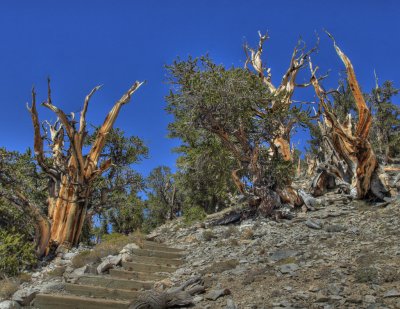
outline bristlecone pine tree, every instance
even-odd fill
[[[105,144],[108,133],[112,128],[122,106],[129,102],[134,93],[144,82],[135,82],[132,86],[115,104],[105,119],[96,136],[87,155],[83,154],[84,139],[87,135],[86,120],[86,115],[90,99],[100,87],[96,87],[86,96],[80,116],[78,129],[73,114],[67,115],[53,104],[51,97],[50,81],[48,81],[48,98],[42,105],[53,111],[59,117],[53,126],[47,122],[40,124],[36,104],[36,92],[32,90],[32,104],[28,109],[31,115],[34,131],[34,151],[37,162],[49,178],[48,188],[49,192],[48,201],[48,211],[47,216],[36,210],[35,220],[39,228],[40,237],[38,237],[37,252],[40,257],[61,246],[70,248],[78,243],[88,208],[88,202],[94,180],[111,166],[112,162],[108,159],[98,166],[100,155]],[[49,142],[51,150],[51,157],[45,156],[44,145],[45,140]],[[42,136],[41,125],[45,134]],[[45,130],[47,124],[49,131]],[[20,198],[25,198],[21,193]]]
[[[263,46],[266,40],[269,38],[267,34],[263,35],[259,32],[259,43],[257,51],[245,44],[245,50],[247,58],[245,65],[246,69],[250,62],[254,70],[262,81],[267,87],[273,99],[265,105],[263,109],[257,111],[262,118],[266,113],[271,113],[280,108],[289,108],[293,107],[293,102],[292,98],[296,88],[312,86],[310,83],[304,84],[298,84],[296,81],[298,74],[303,68],[307,66],[308,61],[311,54],[316,51],[318,43],[311,49],[305,52],[305,46],[301,40],[295,47],[287,70],[284,75],[279,85],[275,86],[272,82],[271,69],[265,67],[262,60]],[[298,120],[293,118],[285,123],[278,123],[278,128],[272,144],[270,145],[273,152],[278,152],[284,160],[288,161],[293,159],[291,154],[290,143],[290,138],[294,125],[298,123]],[[323,79],[325,76],[319,78]]]
[[[254,71],[238,68],[228,68],[214,64],[207,56],[196,59],[190,58],[186,61],[177,61],[169,67],[170,79],[173,89],[167,98],[169,111],[175,116],[176,124],[173,128],[176,136],[186,135],[180,127],[190,130],[204,131],[219,139],[220,145],[237,164],[230,164],[232,180],[240,193],[246,196],[252,208],[267,216],[280,215],[276,208],[289,203],[292,207],[310,203],[311,197],[301,190],[297,191],[290,185],[295,172],[290,146],[290,135],[295,124],[301,125],[309,120],[309,112],[294,104],[292,98],[295,88],[311,86],[311,82],[302,86],[296,83],[296,78],[300,70],[307,66],[309,56],[316,48],[305,52],[305,47],[299,43],[294,49],[289,66],[279,86],[275,87],[271,81],[270,70],[265,68],[261,60],[262,48],[267,36],[259,34],[260,39],[257,51],[246,46],[247,56],[246,66],[251,61]],[[188,142],[187,147],[192,147]]]
[[[314,195],[320,195],[324,193],[326,188],[333,179],[343,190],[353,198],[362,199],[369,197],[375,197],[381,199],[389,195],[387,177],[380,167],[378,161],[370,143],[369,134],[372,123],[372,115],[366,103],[355,75],[353,67],[349,59],[341,50],[337,45],[332,36],[328,32],[328,35],[332,38],[336,52],[346,67],[347,76],[347,80],[354,98],[358,114],[358,120],[354,129],[350,113],[344,122],[340,122],[328,98],[328,94],[320,85],[316,75],[317,68],[313,69],[312,65],[310,60],[311,82],[319,99],[322,110],[323,122],[319,124],[324,137],[325,161],[318,166],[319,172],[313,181],[312,187],[314,191]]]

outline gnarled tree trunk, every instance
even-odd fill
[[[262,118],[268,113],[272,113],[278,110],[286,110],[290,109],[293,102],[292,98],[296,87],[307,87],[312,84],[297,84],[296,79],[300,71],[307,64],[309,57],[316,49],[316,46],[305,53],[305,46],[300,46],[300,41],[296,46],[291,57],[288,69],[283,76],[281,82],[277,87],[272,83],[271,76],[271,69],[265,67],[261,58],[263,50],[264,43],[268,38],[268,34],[262,35],[259,31],[259,42],[257,50],[253,49],[246,45],[245,49],[246,57],[245,69],[250,62],[255,72],[267,87],[274,99],[270,103],[261,110],[257,110],[257,115]],[[275,194],[271,190],[262,186],[258,186],[259,196],[261,196],[260,207],[265,214],[271,214],[274,208],[278,208],[283,204],[289,204],[293,206],[301,206],[304,202],[301,196],[291,185],[291,183],[287,183],[285,187],[277,189]],[[286,161],[293,161],[292,152],[290,148],[290,140],[291,132],[297,120],[288,118],[283,121],[276,119],[276,125],[277,129],[274,133],[275,137],[270,144],[270,158],[278,156]],[[262,167],[258,167],[260,175]],[[238,183],[237,179],[234,183]],[[304,192],[304,196],[308,195]],[[254,157],[254,154],[249,157]],[[298,173],[300,173],[299,166]]]
[[[262,80],[276,100],[273,100],[272,104],[268,106],[262,111],[258,111],[261,117],[265,113],[281,108],[289,108],[293,102],[292,99],[296,87],[307,87],[311,84],[297,84],[296,79],[301,69],[306,65],[310,55],[316,50],[316,46],[308,51],[304,53],[304,47],[300,45],[300,40],[293,51],[289,66],[282,79],[278,87],[273,84],[271,78],[271,68],[265,68],[261,57],[262,55],[264,42],[269,38],[267,34],[263,35],[259,31],[259,44],[256,51],[245,44],[245,50],[247,58],[245,65],[245,69],[250,62],[254,70]],[[290,137],[295,121],[290,120],[286,123],[279,123],[275,138],[273,141],[274,147],[271,147],[272,152],[278,152],[279,154],[284,160],[289,161],[293,159],[291,154],[290,143]]]
[[[352,127],[351,115],[349,114],[346,120],[342,124],[338,119],[334,112],[334,110],[327,99],[327,94],[320,85],[310,61],[311,76],[311,82],[320,101],[322,107],[324,123],[320,126],[323,132],[325,148],[331,153],[325,157],[326,161],[318,166],[320,171],[313,182],[314,195],[323,194],[325,188],[329,186],[334,178],[337,185],[341,186],[346,193],[350,194],[353,198],[362,199],[370,195],[382,199],[389,193],[385,177],[380,168],[368,137],[372,121],[371,112],[366,104],[355,75],[353,67],[349,59],[340,49],[333,39],[336,52],[343,62],[346,68],[348,82],[356,103],[358,114],[358,121],[354,130]]]
[[[111,166],[111,160],[105,161],[98,167],[99,158],[104,146],[107,135],[114,123],[122,106],[129,102],[132,94],[144,83],[137,82],[130,88],[114,106],[107,116],[98,132],[89,152],[85,157],[83,153],[84,140],[87,134],[86,127],[86,114],[91,96],[101,87],[96,87],[89,93],[84,102],[83,109],[80,115],[79,130],[75,126],[74,115],[68,116],[51,102],[50,81],[48,87],[48,99],[42,105],[50,109],[57,115],[58,119],[53,126],[48,123],[50,146],[52,150],[52,156],[50,160],[44,156],[44,138],[41,134],[39,119],[36,107],[36,96],[33,90],[32,95],[32,105],[29,109],[34,129],[34,149],[37,162],[49,177],[48,218],[51,228],[45,229],[41,227],[38,245],[38,255],[48,254],[53,249],[63,246],[68,248],[78,244],[83,225],[88,208],[88,202],[91,192],[93,181]],[[66,140],[69,148],[64,150]],[[38,226],[43,225],[37,220]],[[46,135],[47,130],[43,124]]]

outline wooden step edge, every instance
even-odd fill
[[[122,262],[121,265],[123,266],[125,264],[138,264],[140,266],[158,267],[163,267],[168,268],[175,269],[175,270],[180,268],[181,267],[177,267],[168,265],[146,263],[133,261],[134,262]]]
[[[182,258],[187,255],[187,252],[171,252],[158,250],[144,249],[131,249],[131,252],[136,255],[139,256],[159,257],[166,258],[175,258],[179,259]]]
[[[106,309],[110,308],[117,309],[123,309],[128,308],[130,302],[128,301],[115,300],[99,299],[87,297],[66,295],[56,294],[37,294],[33,303],[33,308],[45,309],[50,308],[65,309],[69,308],[74,309]]]
[[[81,276],[83,277],[78,278],[75,283],[83,285],[96,286],[113,289],[120,289],[137,291],[138,290],[150,290],[154,285],[154,281],[147,281],[135,280],[123,279],[112,277],[85,277]]]
[[[150,241],[145,241],[143,242],[142,243],[143,247],[147,247],[145,246],[156,248],[163,249],[164,251],[171,252],[181,252],[185,251],[185,249],[170,247],[165,245]]]
[[[150,245],[159,247],[164,248],[176,250],[184,250],[180,248],[175,248],[170,246],[163,243],[161,243],[151,240],[146,240],[142,238],[138,237],[133,237],[131,238],[133,242],[138,242],[145,245]]]
[[[114,281],[130,283],[134,282],[139,284],[143,284],[147,285],[154,284],[154,281],[152,280],[136,280],[122,279],[116,278],[109,276],[90,275],[81,275],[77,280],[78,283],[79,281],[79,279],[84,278],[95,279],[99,281],[102,280],[106,280],[106,281],[110,280]]]
[[[148,279],[153,281],[153,280],[157,281],[162,280],[167,278],[167,276],[165,275],[159,275],[154,273],[150,273],[134,271],[130,271],[123,269],[110,269],[109,273],[111,278],[117,278],[128,279],[133,280],[131,279],[138,280],[145,280],[141,278],[148,278]]]
[[[104,298],[118,300],[135,300],[138,294],[138,291],[119,289],[109,288],[97,286],[75,284],[65,283],[65,291],[71,294],[76,295],[90,297],[100,298]]]
[[[161,247],[163,247],[175,249],[181,250],[183,249],[171,247],[163,243],[160,243],[155,241],[145,240],[141,240],[144,244],[148,244],[155,245]]]
[[[132,255],[131,258],[132,258],[132,262],[136,262],[144,264],[158,265],[169,266],[179,266],[185,263],[184,262],[184,261],[180,259],[162,258],[158,257],[142,256]]]
[[[161,272],[166,272],[171,273],[176,271],[179,267],[168,266],[160,265],[149,264],[134,262],[122,262],[122,267],[127,270],[133,271],[144,272],[156,273]]]

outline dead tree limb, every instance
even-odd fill
[[[321,191],[321,188],[329,186],[327,182],[330,176],[334,177],[338,185],[348,187],[349,194],[354,198],[362,199],[371,194],[377,198],[382,199],[389,194],[384,174],[382,173],[368,137],[372,122],[371,112],[366,104],[355,75],[354,69],[349,59],[341,50],[336,43],[332,35],[328,33],[329,36],[333,41],[336,52],[344,64],[347,72],[347,80],[355,100],[358,114],[358,121],[354,130],[352,127],[351,114],[341,123],[329,101],[327,92],[322,88],[316,75],[317,68],[313,69],[311,61],[309,61],[311,74],[311,82],[322,107],[324,124],[323,127],[323,133],[325,141],[331,153],[324,164],[326,167],[323,171],[327,177],[323,177],[319,174],[313,183],[314,191]]]

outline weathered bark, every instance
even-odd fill
[[[307,154],[306,157],[307,170],[306,173],[307,176],[311,176],[315,174],[317,166],[318,166],[318,162],[317,158],[312,158],[310,154]]]
[[[302,173],[301,166],[301,159],[299,156],[298,160],[296,172],[296,177],[299,178],[300,178]]]
[[[155,290],[153,290],[139,294],[138,299],[134,301],[130,304],[129,309],[140,309],[155,308],[159,309],[174,308],[193,305],[193,296],[197,294],[204,293],[205,291],[204,285],[201,277],[193,277],[182,284],[178,287],[172,287],[167,290],[162,292]],[[229,290],[226,290],[225,295],[231,294]]]
[[[100,87],[95,87],[85,99],[83,109],[80,116],[80,126],[78,131],[75,127],[74,115],[68,116],[60,109],[53,105],[51,98],[50,82],[48,86],[48,100],[41,104],[50,109],[57,115],[58,119],[54,126],[47,123],[50,133],[50,147],[52,151],[52,160],[45,160],[44,149],[38,114],[36,107],[36,96],[33,90],[32,95],[32,106],[27,108],[30,112],[34,129],[34,149],[36,160],[43,170],[49,177],[48,219],[52,226],[48,231],[41,227],[40,233],[45,235],[41,235],[38,247],[40,254],[48,254],[50,250],[61,246],[70,247],[78,244],[80,236],[88,208],[88,202],[91,192],[93,181],[111,166],[111,160],[104,161],[98,168],[98,161],[106,140],[107,135],[114,123],[122,106],[129,102],[132,94],[144,83],[136,82],[115,104],[105,119],[96,136],[88,155],[84,156],[82,152],[84,143],[84,139],[87,134],[86,127],[86,114],[90,98]],[[64,145],[64,134],[67,138],[69,149],[65,152]]]
[[[320,172],[313,181],[314,195],[320,195],[328,187],[330,179],[334,178],[337,184],[341,186],[344,190],[354,198],[361,199],[365,198],[371,194],[381,199],[389,193],[383,180],[384,176],[380,171],[378,162],[372,148],[368,137],[372,122],[371,112],[366,104],[355,75],[353,67],[349,59],[340,49],[333,40],[335,49],[346,68],[348,82],[356,103],[358,114],[358,121],[354,130],[352,127],[351,114],[342,124],[338,119],[334,112],[334,110],[327,99],[327,94],[319,84],[319,82],[315,75],[317,69],[314,70],[310,61],[311,77],[311,82],[318,97],[322,108],[324,121],[322,128],[326,149],[330,149],[330,155],[325,157],[326,162],[319,167]]]

